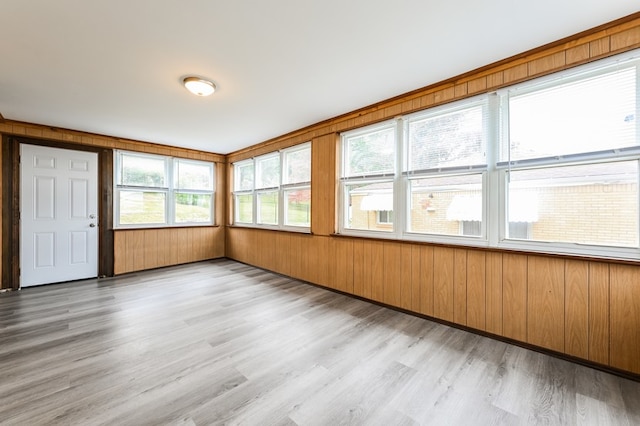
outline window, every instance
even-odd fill
[[[388,122],[381,125],[362,129],[343,136],[343,152],[342,177],[341,181],[343,200],[350,207],[343,210],[342,223],[344,228],[354,230],[393,232],[395,227],[392,213],[394,209],[394,184],[396,165],[396,122]],[[386,212],[386,221],[380,222],[379,212]]]
[[[450,236],[475,238],[482,235],[481,231],[467,232],[465,222],[472,221],[477,222],[474,229],[481,229],[483,221],[483,184],[487,168],[486,151],[488,97],[484,96],[413,115],[389,122],[343,134],[342,139],[342,162],[341,183],[343,204],[349,208],[342,209],[340,232],[351,234],[383,233],[390,237],[416,239],[446,239]],[[403,214],[391,214],[397,209]]]
[[[509,248],[521,250],[640,259],[640,195],[638,191],[640,171],[640,122],[639,81],[640,50],[503,89],[499,91],[433,108],[383,123],[343,133],[341,143],[339,232],[351,235]]]
[[[503,91],[500,95],[503,110],[508,110],[509,118],[505,125],[498,166],[504,176],[508,226],[505,240],[518,239],[534,247],[551,244],[576,250],[591,246],[596,253],[615,255],[616,249],[639,248],[638,178],[639,174],[638,107],[638,60],[605,60],[594,66],[588,66],[568,74],[534,81]]]
[[[213,212],[214,190],[214,163],[121,151],[117,151],[115,157],[115,218],[117,227],[181,226],[186,225],[210,225],[214,223]]]
[[[393,212],[387,210],[377,211],[377,223],[383,225],[393,224]]]
[[[462,235],[471,236],[481,236],[481,221],[475,220],[466,220],[460,222],[462,227],[461,232]]]
[[[466,101],[406,117],[406,145],[407,157],[404,175],[408,185],[410,197],[409,221],[406,228],[409,233],[474,237],[482,235],[483,217],[483,177],[487,171],[486,147],[487,131],[488,97],[484,96],[476,100]]]
[[[291,148],[234,163],[234,225],[257,226],[303,230],[310,228],[311,185],[311,146],[309,142]]]

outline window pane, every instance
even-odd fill
[[[393,231],[393,215],[386,215],[391,220],[387,223],[379,223],[378,218],[379,211],[393,212],[393,182],[378,182],[376,183],[346,185],[346,199],[348,203],[348,210],[344,213],[346,214],[345,227],[350,229],[371,230],[389,232]]]
[[[258,213],[257,223],[261,224],[278,225],[278,191],[273,191],[271,192],[257,193]]]
[[[432,177],[427,177],[420,179],[413,179],[409,181],[410,186],[411,202],[409,228],[411,232],[447,235],[481,236],[482,212],[482,174],[472,174],[470,175],[456,175]]]
[[[311,189],[297,189],[284,192],[285,204],[285,224],[291,226],[300,226],[309,227],[310,223],[311,209],[310,211],[311,199]]]
[[[121,184],[131,186],[156,187],[167,187],[166,170],[166,160],[162,158],[149,157],[139,155],[121,154]]]
[[[238,163],[234,164],[235,174],[235,180],[234,184],[235,190],[239,191],[246,190],[252,190],[254,186],[254,166],[252,161],[245,163]]]
[[[469,236],[481,236],[481,228],[482,222],[475,220],[473,221],[461,221],[462,229],[462,235]]]
[[[244,194],[242,195],[235,195],[235,222],[242,223],[253,223],[253,196],[250,194]]]
[[[212,196],[209,194],[201,194],[175,193],[175,219],[176,223],[210,223],[212,220],[212,211],[211,204]]]
[[[483,107],[480,105],[420,120],[409,122],[409,147],[410,153],[409,170],[422,170],[435,168],[468,165],[477,165],[485,163],[485,137],[483,111]]]
[[[511,172],[508,195],[508,222],[525,222],[529,224],[528,240],[575,243],[629,247],[638,247],[638,161],[621,162],[559,167]]]
[[[280,155],[276,155],[272,156],[261,157],[256,159],[256,169],[257,173],[256,178],[256,188],[267,188],[278,187],[280,184]]]
[[[622,70],[521,95],[510,96],[509,105],[509,121],[511,160],[555,156],[633,146],[638,144],[636,137],[636,68],[627,68]],[[508,150],[504,146],[501,156],[503,161],[509,160]]]
[[[208,190],[213,190],[213,165],[210,163],[207,164],[181,160],[176,160],[177,189]]]
[[[395,160],[395,128],[388,128],[382,130],[346,138],[345,157],[346,155],[344,176],[353,176],[372,175],[386,173],[393,173]]]
[[[290,152],[286,152],[284,155],[285,166],[286,170],[285,183],[292,183],[309,182],[311,179],[311,148],[307,146],[307,148]]]
[[[120,213],[119,223],[124,225],[131,224],[163,224],[167,221],[165,215],[166,209],[166,194],[161,192],[152,192],[125,190],[119,190],[119,215]]]
[[[393,222],[393,211],[390,211],[381,210],[377,211],[377,218],[378,224],[392,224]]]

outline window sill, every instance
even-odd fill
[[[284,228],[264,226],[246,225],[231,224],[226,226],[231,229],[239,229],[260,230],[269,231],[290,233],[295,234],[314,235],[309,228],[302,228],[298,230],[293,227],[288,227]]]
[[[187,225],[180,225],[164,226],[160,225],[156,226],[147,226],[115,227],[111,229],[114,231],[123,231],[146,230],[172,229],[198,228],[218,228],[222,225],[214,224],[205,224],[201,225],[193,224],[189,224]]]

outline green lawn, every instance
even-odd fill
[[[120,202],[120,224],[161,224],[166,222],[165,217],[165,194],[153,192],[126,192],[122,191]],[[175,208],[175,223],[196,223],[209,222],[211,219],[211,196],[202,194],[178,194],[177,201]]]
[[[287,212],[287,224],[294,226],[309,226],[310,220],[310,201],[302,201],[300,202],[293,202],[289,204]],[[264,224],[276,224],[278,215],[277,202],[277,194],[269,194],[267,195],[261,195],[260,201],[260,222]],[[237,204],[239,210],[238,215],[238,221],[242,223],[252,223],[252,215],[253,201],[251,195],[243,195],[238,197]]]

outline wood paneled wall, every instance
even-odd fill
[[[521,253],[336,236],[337,154],[339,132],[473,95],[492,91],[502,87],[614,54],[640,47],[640,13],[627,18],[534,50],[432,86],[365,108],[231,154],[227,163],[312,140],[312,235],[232,227],[228,229],[226,253],[227,257],[320,285],[431,317],[635,374],[640,374],[640,266],[571,257]]]
[[[216,221],[223,226],[212,227],[174,228],[135,230],[114,230],[114,272],[117,274],[215,258],[224,257],[225,244],[226,184],[226,160],[223,155],[118,138],[7,120],[0,122],[0,134],[18,135],[62,143],[111,148],[216,162],[216,197],[215,201]],[[9,283],[3,283],[3,287],[10,288]],[[0,191],[3,184],[0,177]]]
[[[190,228],[168,228],[139,230],[120,230],[115,233],[114,251],[115,259],[114,271],[116,275],[131,272],[216,258],[224,257],[224,227],[192,227]]]

